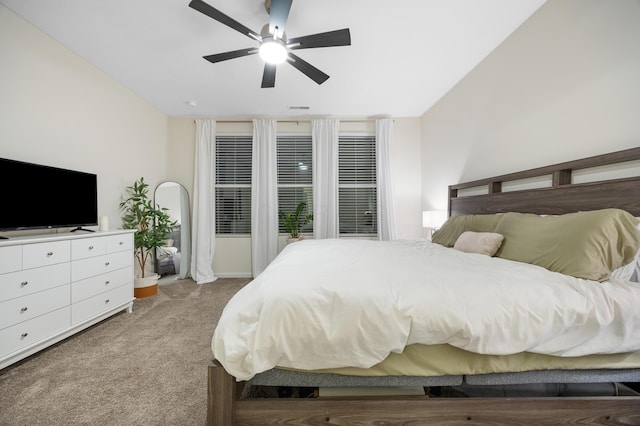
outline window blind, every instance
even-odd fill
[[[376,143],[375,136],[339,136],[339,174],[338,178],[339,226],[340,236],[377,236],[377,200],[376,177]]]
[[[305,215],[313,212],[312,163],[312,142],[311,136],[278,136],[277,141],[278,192],[278,212],[294,212],[300,202],[306,202],[306,209],[301,213]],[[313,221],[302,228],[302,232],[313,232]],[[282,234],[287,232],[280,223],[279,230]]]
[[[216,136],[216,165],[215,188],[216,218],[216,235],[231,234],[247,235],[251,233],[251,186],[252,164],[252,136]]]

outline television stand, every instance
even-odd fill
[[[92,232],[96,232],[93,230],[84,228],[80,226],[81,227],[77,227],[71,230],[70,232],[81,231]]]
[[[11,236],[11,240],[0,240],[0,301],[0,350],[0,370],[77,333],[124,310],[132,312],[134,297],[134,251],[133,230],[112,230],[93,235],[81,233],[54,233],[37,235]],[[6,424],[5,417],[0,413],[0,424]],[[13,315],[11,306],[18,306]]]

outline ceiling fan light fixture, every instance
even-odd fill
[[[194,9],[259,43],[259,48],[242,49],[203,56],[204,60],[215,63],[258,53],[265,62],[261,88],[275,88],[276,65],[286,61],[299,71],[320,85],[327,80],[330,76],[294,54],[293,50],[351,45],[350,29],[346,28],[294,38],[289,42],[285,29],[286,24],[293,0],[265,0],[265,7],[269,15],[269,22],[264,25],[260,33],[255,32],[202,0],[190,0],[189,7]]]
[[[278,64],[282,63],[287,60],[288,53],[287,49],[284,43],[280,40],[276,40],[272,38],[267,38],[261,43],[259,50],[259,54],[262,59],[266,62],[270,64]]]

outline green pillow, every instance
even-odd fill
[[[493,232],[503,215],[501,214],[486,214],[482,215],[458,215],[450,217],[432,236],[432,242],[437,243],[446,247],[453,247],[459,236],[465,231],[480,232]]]
[[[572,213],[556,216],[541,216],[533,214],[513,213],[505,213],[494,232],[504,235],[504,242],[495,256],[506,259],[538,265],[553,271],[580,278],[601,281],[608,280],[613,270],[632,261],[640,246],[640,232],[637,227],[638,220],[627,212],[619,209],[604,209]]]

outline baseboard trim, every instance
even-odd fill
[[[215,276],[219,278],[253,278],[253,277],[251,273],[239,272],[241,273],[215,273]]]

